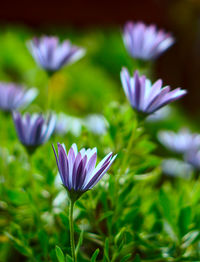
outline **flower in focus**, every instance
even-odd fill
[[[35,98],[37,96],[38,92],[36,88],[26,89],[23,87],[19,85],[17,85],[13,83],[0,83],[0,109],[7,112],[18,109],[19,108],[25,107],[31,103]]]
[[[121,80],[123,88],[128,99],[132,107],[138,111],[148,115],[153,113],[162,107],[178,99],[186,94],[186,90],[184,90],[177,88],[171,91],[169,86],[162,87],[162,80],[157,80],[153,85],[149,79],[148,79],[143,75],[139,77],[138,71],[135,71],[134,76],[130,77],[128,70],[124,67],[121,72]]]
[[[19,112],[13,112],[13,118],[15,126],[19,139],[21,142],[26,148],[29,153],[33,153],[38,146],[44,143],[49,139],[53,132],[55,127],[56,122],[56,118],[55,115],[51,115],[46,119],[40,114],[35,114],[31,115],[28,113],[22,116]]]
[[[158,138],[161,143],[168,149],[177,153],[185,153],[190,150],[194,148],[196,148],[200,146],[200,135],[191,133],[188,129],[182,129],[177,133],[176,133],[172,131],[160,131],[158,134]]]
[[[154,25],[150,25],[148,26],[141,22],[135,22],[137,23],[130,22],[126,23],[126,24],[124,28],[123,37],[124,43],[129,53],[133,58],[137,58],[145,60],[151,60],[156,58],[162,53],[166,50],[174,43],[174,39],[170,33],[167,33],[163,30],[157,30],[156,26]]]
[[[86,150],[85,148],[81,149],[78,153],[78,150],[76,144],[73,144],[69,150],[68,155],[64,145],[58,144],[58,155],[53,146],[53,148],[58,168],[61,178],[63,184],[68,191],[71,198],[76,198],[75,200],[83,193],[88,190],[93,188],[97,183],[104,175],[108,170],[116,157],[116,155],[112,157],[112,152],[105,156],[105,157],[95,168],[97,157],[97,149],[95,148]]]
[[[57,71],[67,64],[74,62],[79,59],[84,55],[85,51],[85,49],[75,46],[70,43],[70,41],[66,40],[61,43],[59,43],[59,39],[56,37],[52,37],[44,36],[40,38],[34,38],[28,42],[28,46],[31,53],[37,64],[41,67],[48,72],[52,72]]]

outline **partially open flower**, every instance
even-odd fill
[[[185,153],[190,150],[196,148],[198,148],[200,145],[200,134],[196,134],[192,133],[187,129],[182,129],[178,132],[168,131],[160,131],[158,134],[158,138],[161,143],[168,149],[177,153]]]
[[[162,80],[157,80],[153,85],[151,82],[145,75],[139,76],[138,71],[135,71],[134,76],[130,77],[128,70],[124,67],[121,72],[121,80],[123,88],[128,99],[133,109],[135,109],[139,112],[143,113],[145,115],[151,114],[153,113],[162,107],[180,98],[188,92],[179,88],[175,89],[171,91],[169,86],[162,87]]]
[[[0,83],[0,109],[4,111],[9,112],[13,110],[15,110],[19,108],[25,107],[31,103],[35,98],[37,96],[38,92],[36,88],[26,89],[23,86],[17,85],[13,83]]]
[[[166,50],[174,43],[174,39],[170,33],[167,33],[163,30],[157,30],[156,26],[154,25],[150,25],[148,26],[141,22],[137,22],[135,23],[131,22],[127,22],[124,28],[123,39],[126,47],[129,53],[133,58],[137,58],[145,60],[151,60],[156,58],[162,53]]]
[[[56,37],[49,36],[44,36],[40,38],[34,38],[30,41],[28,42],[28,46],[31,53],[37,64],[41,67],[48,72],[53,72],[57,71],[67,64],[74,62],[82,57],[85,53],[85,49],[74,46],[67,40],[63,41],[63,43],[59,43],[59,39]]]
[[[35,114],[31,115],[28,113],[22,116],[19,112],[13,112],[13,118],[17,133],[20,141],[25,147],[29,153],[33,153],[38,146],[44,143],[49,139],[53,132],[55,127],[56,122],[56,118],[55,115],[51,115],[46,119],[40,114]]]
[[[86,150],[85,148],[81,149],[78,153],[78,150],[76,144],[73,144],[69,150],[68,155],[64,145],[58,144],[58,155],[53,147],[55,155],[58,168],[61,178],[63,184],[68,191],[71,198],[75,200],[86,191],[93,188],[97,183],[104,175],[108,170],[116,157],[116,154],[114,157],[110,152],[95,168],[97,157],[97,149],[95,148]]]

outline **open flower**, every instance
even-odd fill
[[[53,72],[58,70],[62,68],[62,67],[79,59],[84,55],[85,51],[85,49],[74,46],[69,42],[71,41],[66,40],[62,43],[59,43],[59,39],[56,37],[52,37],[44,36],[40,38],[34,38],[30,41],[28,42],[28,46],[31,53],[37,64],[45,70],[49,72]]]
[[[19,112],[13,112],[13,118],[16,129],[19,139],[21,142],[26,148],[29,153],[33,153],[38,146],[44,143],[49,139],[53,132],[55,127],[56,122],[56,118],[55,115],[51,115],[46,119],[40,114],[35,114],[31,115],[28,113],[22,116]]]
[[[138,111],[148,115],[153,113],[162,107],[178,99],[187,93],[186,90],[184,90],[177,88],[171,91],[169,86],[162,87],[162,80],[157,80],[153,85],[149,79],[148,79],[143,75],[139,77],[138,71],[135,71],[134,76],[130,77],[128,70],[124,67],[121,72],[121,80],[123,88],[128,99],[132,107]]]
[[[73,144],[69,150],[68,155],[64,145],[58,144],[58,155],[53,147],[55,155],[58,168],[61,178],[63,184],[69,192],[73,195],[80,196],[84,192],[90,189],[92,189],[108,170],[116,157],[116,155],[112,157],[112,152],[105,156],[105,157],[95,168],[97,157],[97,149],[95,148],[86,150],[85,148],[81,149],[78,153],[78,150],[76,144]]]
[[[187,153],[185,152],[192,150],[190,149],[198,148],[200,145],[200,134],[195,134],[191,133],[188,129],[181,129],[178,133],[171,131],[160,131],[158,134],[158,138],[161,143],[168,149],[177,153]]]
[[[13,83],[0,83],[0,109],[7,112],[18,109],[19,108],[25,107],[31,103],[35,98],[37,96],[38,92],[36,88],[26,89],[23,86],[17,85]]]
[[[167,33],[163,30],[157,30],[157,29],[155,25],[150,25],[148,26],[141,22],[137,22],[135,23],[131,22],[127,22],[124,28],[123,39],[126,47],[128,51],[133,58],[137,58],[145,60],[151,60],[156,58],[162,53],[166,50],[174,43],[174,39],[170,33]]]

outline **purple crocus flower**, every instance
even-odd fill
[[[124,67],[121,72],[121,80],[123,88],[128,99],[132,107],[138,111],[143,113],[147,115],[153,113],[162,107],[178,99],[187,93],[186,91],[179,88],[177,88],[171,91],[169,86],[162,87],[162,80],[157,80],[153,85],[149,79],[148,79],[143,75],[139,77],[138,71],[135,71],[134,76],[130,77],[128,70]]]
[[[158,134],[158,138],[161,143],[168,149],[177,153],[181,153],[183,154],[190,150],[194,148],[198,148],[200,145],[200,135],[191,133],[188,129],[182,129],[177,133],[176,133],[172,131],[160,131]]]
[[[18,109],[19,108],[25,107],[31,103],[35,98],[37,96],[38,92],[36,88],[26,89],[23,87],[19,85],[17,85],[13,83],[0,83],[0,109],[7,112]]]
[[[85,49],[74,46],[69,42],[71,41],[66,40],[62,43],[59,43],[59,39],[56,37],[49,36],[44,36],[40,38],[34,38],[30,41],[28,43],[28,47],[33,57],[38,65],[44,69],[49,72],[53,72],[57,71],[63,67],[63,66],[68,64],[74,62],[79,59],[84,55],[85,51]]]
[[[134,58],[138,58],[144,60],[152,60],[156,58],[162,53],[166,50],[174,43],[174,39],[170,33],[167,33],[163,30],[157,30],[156,26],[154,25],[150,25],[148,26],[141,22],[127,22],[124,28],[123,37],[123,39],[126,47],[130,55]]]
[[[58,144],[58,155],[53,147],[55,155],[58,168],[61,178],[63,184],[68,191],[71,197],[74,196],[78,197],[87,190],[92,189],[108,170],[116,157],[116,155],[112,157],[112,152],[105,156],[103,160],[95,167],[97,158],[97,149],[95,148],[86,150],[85,148],[81,149],[78,153],[77,145],[73,144],[69,150],[68,155],[64,145]]]
[[[29,153],[33,153],[38,146],[44,143],[49,139],[53,132],[55,127],[56,122],[56,118],[55,115],[50,115],[50,117],[46,119],[40,114],[35,114],[31,115],[28,113],[22,116],[19,112],[15,111],[17,112],[13,112],[13,118],[16,129],[19,139],[21,142],[26,148]]]

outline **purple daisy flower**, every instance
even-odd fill
[[[17,85],[13,83],[0,83],[0,109],[7,112],[18,109],[19,108],[25,107],[31,103],[35,98],[37,96],[38,92],[36,88],[26,89],[23,87],[19,85]]]
[[[38,65],[44,69],[49,72],[53,72],[58,70],[62,68],[62,67],[79,59],[85,54],[85,49],[74,46],[67,40],[61,43],[59,43],[59,39],[56,37],[52,37],[44,36],[40,38],[34,38],[30,41],[28,43],[28,47],[33,57]]]
[[[194,148],[198,148],[200,145],[200,135],[191,133],[188,129],[182,129],[177,133],[176,133],[172,131],[160,131],[158,134],[158,138],[161,143],[168,149],[177,153],[185,153],[190,150]]]
[[[133,58],[137,58],[145,60],[152,60],[156,58],[162,53],[170,47],[175,41],[171,34],[167,33],[163,30],[158,30],[155,25],[150,25],[148,26],[141,22],[135,22],[137,23],[129,22],[124,26],[123,39],[126,47],[129,53]]]
[[[80,196],[84,192],[90,189],[92,189],[108,170],[115,159],[116,155],[112,157],[112,152],[105,156],[105,157],[95,168],[97,157],[97,149],[95,148],[86,150],[85,148],[81,149],[78,153],[77,145],[73,144],[69,150],[68,155],[64,145],[58,144],[58,153],[57,155],[53,146],[53,148],[58,168],[61,178],[63,185],[67,188],[68,192],[74,194],[75,191]]]
[[[133,109],[148,115],[153,113],[162,107],[178,99],[187,93],[186,91],[179,88],[177,88],[171,91],[169,86],[162,87],[162,80],[157,80],[153,85],[149,79],[147,79],[145,75],[139,76],[138,71],[135,71],[134,76],[130,77],[128,70],[124,67],[121,72],[121,80],[123,88],[128,99]]]
[[[19,139],[24,146],[25,146],[29,153],[33,153],[38,146],[44,143],[49,139],[53,132],[56,124],[56,119],[55,115],[50,115],[50,117],[46,119],[40,114],[35,114],[31,115],[28,113],[22,116],[19,112],[13,112],[13,118],[16,129]]]

